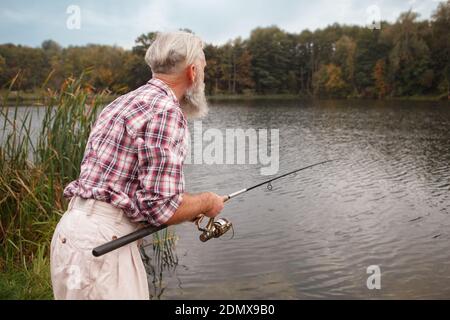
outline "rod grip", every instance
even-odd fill
[[[163,225],[158,227],[150,226],[142,228],[122,237],[99,246],[93,249],[92,253],[95,257],[99,257],[105,254],[145,237],[156,232],[166,228],[167,226]]]

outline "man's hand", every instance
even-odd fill
[[[224,196],[220,196],[216,194],[211,192],[206,192],[208,193],[204,193],[205,197],[206,197],[209,204],[206,211],[203,214],[207,217],[212,218],[216,217],[223,209],[224,207],[224,203],[228,197]]]
[[[166,225],[172,225],[181,223],[187,221],[195,221],[199,216],[203,215],[210,218],[216,217],[224,208],[224,203],[228,200],[228,196],[220,196],[214,193],[210,192],[203,192],[205,193],[193,194],[183,193],[183,199],[181,204],[173,215],[166,223]]]

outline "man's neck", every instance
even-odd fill
[[[186,91],[186,87],[181,79],[178,77],[162,74],[154,74],[153,77],[162,81],[168,86],[169,86],[179,101],[181,101],[182,100],[184,96]]]

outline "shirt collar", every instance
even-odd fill
[[[156,78],[153,78],[148,81],[148,84],[152,85],[160,89],[166,93],[167,95],[173,99],[175,103],[179,104],[179,102],[176,96],[173,91],[166,83],[161,80]]]

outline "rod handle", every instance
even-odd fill
[[[143,238],[149,235],[166,228],[167,226],[163,225],[158,227],[150,226],[145,227],[135,231],[129,234],[114,240],[106,243],[97,247],[92,250],[92,254],[96,257],[99,257],[103,255],[126,245]]]

